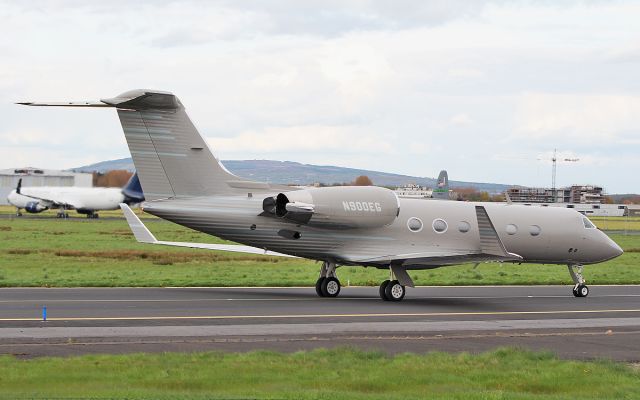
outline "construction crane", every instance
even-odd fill
[[[556,181],[557,160],[558,162],[557,155],[557,149],[554,149],[552,160],[552,186],[553,200],[554,204],[557,200]],[[561,160],[564,162],[575,162],[579,161],[579,158],[565,158]]]

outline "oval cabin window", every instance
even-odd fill
[[[515,235],[513,234],[517,233],[517,226],[513,224],[508,224],[505,229],[506,233],[510,235]]]
[[[448,227],[447,223],[443,220],[441,219],[435,219],[432,224],[433,230],[437,233],[445,233]]]
[[[530,234],[533,236],[537,236],[541,233],[541,229],[540,226],[536,225],[532,225],[529,230]]]
[[[470,225],[469,223],[465,221],[461,221],[458,225],[458,230],[463,233],[465,233],[469,231],[470,229]]]
[[[407,223],[408,229],[412,231],[413,232],[417,232],[421,231],[423,227],[423,223],[422,222],[419,218],[413,217],[407,221]]]

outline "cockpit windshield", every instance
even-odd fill
[[[595,229],[596,227],[587,217],[583,217],[583,219],[584,227],[587,229]]]

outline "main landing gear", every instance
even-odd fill
[[[405,286],[400,283],[396,278],[394,272],[390,267],[390,279],[383,281],[379,288],[379,295],[382,300],[387,301],[397,302],[401,301],[404,297],[406,293]]]
[[[583,270],[583,266],[578,264],[578,265],[569,264],[568,269],[574,283],[573,292],[574,297],[587,297],[589,293],[589,289],[585,282],[582,274]]]
[[[62,209],[56,214],[57,218],[67,219],[69,218],[69,214],[63,209]]]
[[[413,287],[413,282],[403,267],[395,266],[389,266],[390,279],[386,280],[380,285],[379,294],[384,301],[399,302],[405,297],[406,291],[406,285]],[[336,265],[334,262],[324,261],[320,270],[320,275],[316,283],[315,287],[317,295],[321,297],[336,297],[340,294],[341,285],[336,275]]]
[[[320,272],[320,276],[317,281],[315,286],[318,296],[323,297],[336,297],[339,295],[341,287],[340,281],[337,279],[336,272],[336,263],[324,261],[322,265]]]

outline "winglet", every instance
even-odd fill
[[[16,188],[16,192],[17,194],[21,194],[20,191],[21,193],[22,179],[21,177],[18,181],[17,187]]]
[[[127,204],[121,203],[120,206],[131,229],[135,237],[138,242],[147,243],[155,243],[158,241],[154,236],[141,221],[130,208]]]
[[[482,206],[475,206],[480,238],[481,250],[483,254],[493,255],[508,260],[522,260],[523,258],[519,255],[508,252],[496,231],[494,226],[487,213],[485,208]]]

